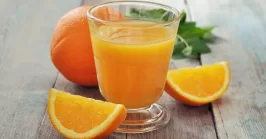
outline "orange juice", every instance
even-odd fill
[[[112,27],[103,25],[94,30],[95,33],[91,34],[93,46],[93,50],[97,72],[97,76],[101,93],[107,101],[123,104],[128,108],[140,108],[149,106],[157,101],[161,97],[164,87],[170,60],[173,50],[175,39],[175,32],[167,28],[151,28],[147,26],[144,30],[141,25],[145,26],[152,23],[145,22],[129,21],[132,27],[126,26],[127,27]],[[132,26],[137,25],[141,28]]]

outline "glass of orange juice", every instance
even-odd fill
[[[173,50],[180,18],[180,12],[174,8],[161,4],[151,2],[139,1],[116,1],[99,4],[88,10],[87,14],[89,19],[89,24],[98,82],[101,94],[107,101],[119,104],[123,104],[127,109],[127,118],[116,131],[126,133],[141,133],[155,130],[165,126],[170,121],[170,115],[164,107],[155,103],[162,96],[165,84],[168,69]],[[159,12],[159,15],[151,15],[155,12]]]

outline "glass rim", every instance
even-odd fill
[[[113,25],[113,26],[117,25],[121,25],[121,23],[122,22],[113,21],[109,21],[100,19],[92,15],[91,12],[96,8],[104,6],[109,4],[118,3],[138,3],[138,2],[146,4],[150,4],[160,6],[163,8],[167,9],[167,10],[172,12],[176,15],[175,18],[171,19],[171,20],[160,23],[158,23],[151,25],[145,26],[141,26],[146,28],[149,27],[157,27],[170,25],[177,22],[181,19],[181,15],[180,11],[173,7],[163,4],[155,2],[144,1],[138,0],[120,0],[118,1],[111,1],[98,4],[91,7],[91,8],[87,10],[87,16],[89,20],[93,20],[107,25]],[[122,24],[124,26],[131,26],[128,24]],[[136,27],[138,26],[133,26]],[[132,25],[131,27],[133,27]]]

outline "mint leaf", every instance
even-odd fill
[[[211,52],[210,48],[207,46],[207,42],[212,40],[214,37],[212,33],[211,33],[214,28],[214,26],[206,27],[198,27],[195,22],[190,22],[186,21],[186,14],[184,11],[181,13],[181,17],[177,34],[177,38],[175,44],[173,53],[172,58],[176,59],[185,58],[198,57],[200,54],[207,53]],[[133,8],[130,11],[130,16],[133,17],[142,17],[149,20],[149,21],[162,22],[167,21],[169,16],[170,18],[172,13],[168,12],[163,9],[144,10],[142,9],[140,10]]]
[[[182,53],[183,49],[182,50],[178,50],[174,49],[174,51],[172,55],[172,58],[175,59],[182,59],[187,57]],[[182,48],[178,46],[177,48]]]
[[[214,37],[212,33],[211,32],[214,28],[214,26],[210,26],[210,27],[203,28],[203,29],[205,32],[203,36],[203,39],[207,41],[211,41]]]
[[[184,11],[181,13],[181,17],[180,22],[181,24],[185,22],[186,20],[186,13]]]
[[[151,19],[157,21],[167,21],[169,16],[169,14],[164,9],[160,9],[146,10],[138,10],[134,8],[130,9],[130,16],[133,17],[142,17],[146,19]]]
[[[183,34],[188,33],[194,30],[195,28],[196,30],[195,25],[196,27],[196,22],[187,22],[185,23],[180,23],[179,25],[178,32],[179,34]]]
[[[182,50],[182,53],[187,56],[191,55],[193,51],[193,49],[190,45],[189,47],[186,47],[186,48]]]
[[[193,52],[203,54],[203,53],[207,53],[211,52],[210,48],[206,45],[206,42],[202,39],[198,38],[200,37],[194,37],[196,38],[191,38],[187,40],[188,42],[188,44],[190,44],[193,50]]]
[[[206,31],[205,31],[200,28],[196,27],[196,23],[194,22],[185,22],[187,23],[180,24],[179,31],[178,29],[178,34],[184,38],[195,37],[203,37]]]
[[[183,53],[182,51],[186,48],[186,46],[182,41],[177,38],[175,42],[173,53],[172,58],[177,59],[185,58],[186,57]]]

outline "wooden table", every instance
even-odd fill
[[[232,78],[230,86],[227,92],[223,97],[209,105],[198,107],[190,107],[177,102],[166,94],[160,99],[159,103],[165,106],[172,113],[172,119],[169,125],[161,130],[143,134],[113,134],[106,138],[113,139],[207,139],[266,139],[266,7],[266,0],[260,0],[156,0],[175,7],[181,10],[186,10],[190,20],[195,20],[200,26],[209,25],[215,25],[214,33],[217,37],[214,43],[209,44],[213,52],[207,54],[201,55],[199,59],[171,60],[171,68],[178,68],[182,67],[203,65],[224,60],[229,61],[231,66]],[[68,81],[58,73],[52,64],[49,56],[50,42],[54,26],[62,15],[71,9],[78,6],[86,4],[94,4],[100,2],[96,0],[48,0],[44,1],[28,0],[21,1],[7,0],[2,0],[0,3],[0,14],[1,18],[0,23],[0,139],[62,139],[63,137],[57,133],[51,125],[46,110],[47,99],[49,88],[53,87],[88,97],[93,97],[98,99],[102,99],[97,88],[87,88],[75,85]]]

